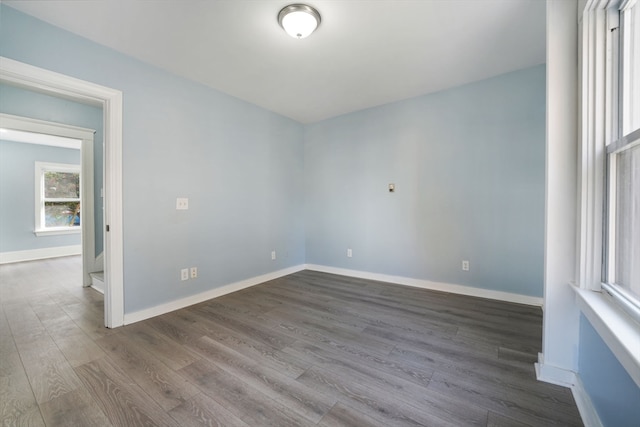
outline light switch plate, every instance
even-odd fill
[[[188,210],[188,203],[189,199],[187,198],[177,198],[176,201],[176,209],[179,210]]]

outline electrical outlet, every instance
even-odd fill
[[[176,201],[176,209],[179,210],[188,210],[188,203],[189,199],[187,198],[177,198]]]
[[[183,268],[185,269],[181,269],[181,280],[184,281],[189,279],[189,269],[187,268]]]
[[[197,267],[191,267],[190,270],[190,278],[193,279],[197,278],[198,276]]]
[[[352,256],[352,250],[353,249],[349,248],[347,250],[347,257],[351,258]]]
[[[276,252],[275,250],[271,252],[271,258],[272,260],[276,260]]]
[[[463,260],[462,263],[462,270],[465,271],[469,271],[470,267],[469,261],[467,260]]]

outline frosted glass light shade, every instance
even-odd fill
[[[319,13],[313,8],[309,6],[301,4],[292,4],[282,9],[278,16],[279,25],[290,35],[295,38],[305,38],[311,34],[319,26],[321,19]]]

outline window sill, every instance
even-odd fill
[[[636,321],[612,300],[607,294],[581,289],[571,285],[576,293],[578,305],[585,316],[600,335],[604,341],[637,385],[640,387],[640,324]]]
[[[81,234],[81,228],[77,227],[71,228],[66,227],[64,228],[36,229],[34,233],[37,237],[54,235]]]

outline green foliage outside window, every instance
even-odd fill
[[[44,175],[44,191],[45,201],[44,205],[45,215],[45,227],[75,227],[80,226],[80,174],[71,172],[61,172],[47,171]]]

